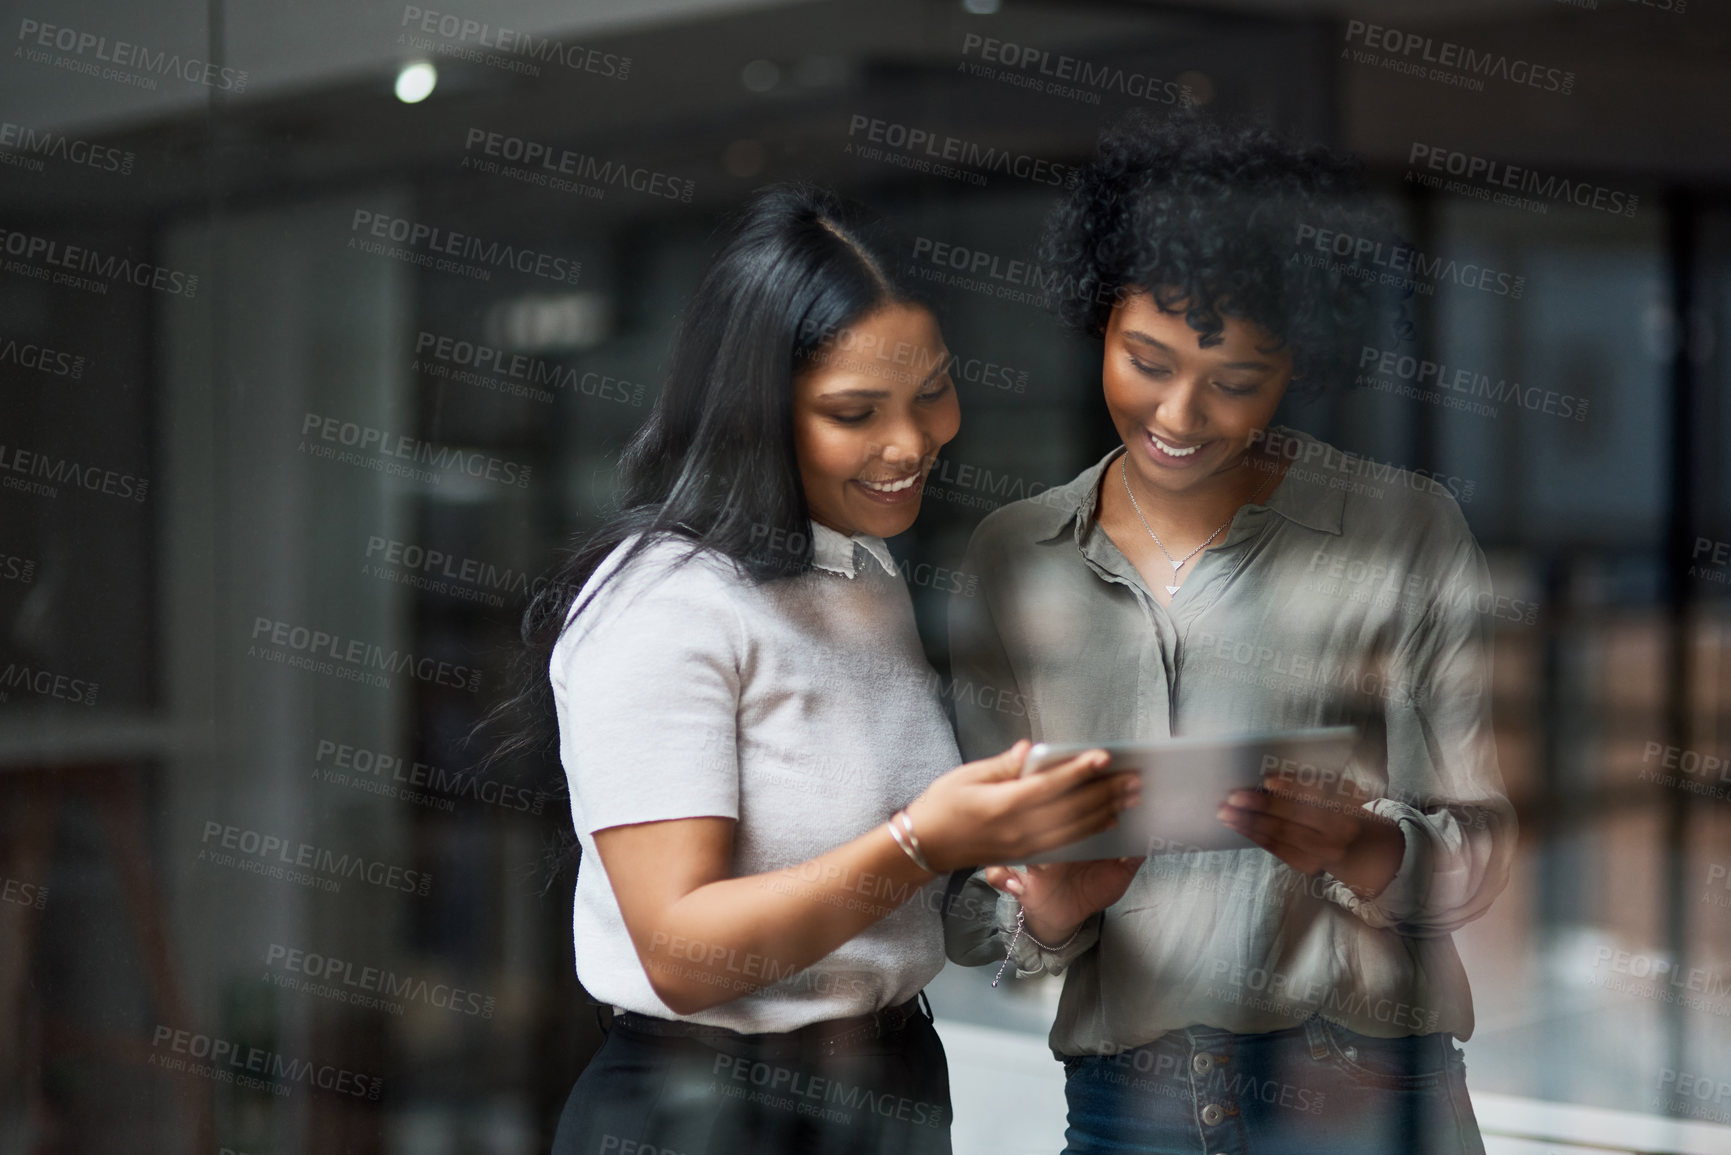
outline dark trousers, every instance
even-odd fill
[[[916,1155],[950,1155],[951,1104],[945,1054],[929,1017],[917,1013],[900,1029],[872,1042],[825,1048],[812,1032],[692,1038],[646,1034],[615,1022],[602,1046],[576,1082],[562,1114],[553,1146],[554,1155],[872,1155],[888,1152]]]

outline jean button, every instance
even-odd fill
[[[1205,1054],[1198,1054],[1193,1059],[1192,1067],[1195,1072],[1199,1074],[1206,1074],[1211,1068],[1213,1064],[1213,1059],[1211,1055]]]
[[[1357,1061],[1358,1054],[1355,1046],[1349,1046],[1344,1049],[1344,1057],[1350,1061]]]
[[[1218,1105],[1211,1104],[1204,1107],[1201,1113],[1201,1117],[1204,1124],[1211,1127],[1219,1125],[1226,1116],[1225,1111]]]

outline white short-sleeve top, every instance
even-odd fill
[[[937,974],[945,961],[939,913],[943,879],[908,891],[908,901],[813,965],[793,973],[780,960],[727,951],[721,943],[660,943],[676,961],[716,958],[728,977],[772,983],[695,1015],[677,1016],[655,995],[634,948],[594,843],[593,831],[621,825],[704,816],[735,818],[733,877],[766,874],[764,884],[787,894],[816,894],[803,863],[874,828],[959,761],[956,743],[916,630],[906,583],[881,538],[847,535],[813,523],[814,568],[800,575],[758,583],[713,551],[687,556],[691,543],[670,539],[653,543],[567,628],[553,651],[550,669],[573,816],[583,853],[573,908],[578,979],[596,1000],[642,1014],[718,1025],[749,1033],[790,1031],[811,1023],[862,1014],[907,1001]],[[900,892],[886,879],[867,876],[845,882],[863,900]],[[628,541],[600,565],[577,602],[619,563]]]

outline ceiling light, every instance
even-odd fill
[[[401,102],[410,104],[421,102],[431,94],[437,82],[437,71],[432,63],[418,59],[404,65],[398,73],[395,83],[395,94]]]

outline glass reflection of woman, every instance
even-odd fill
[[[1070,1154],[1234,1151],[1307,1153],[1481,1152],[1457,1045],[1473,1028],[1471,994],[1449,932],[1483,913],[1505,883],[1515,828],[1497,768],[1489,712],[1487,567],[1453,497],[1435,481],[1366,461],[1271,423],[1290,383],[1314,391],[1350,380],[1378,309],[1369,281],[1316,236],[1387,243],[1377,217],[1356,196],[1351,166],[1320,149],[1295,149],[1258,128],[1224,129],[1186,118],[1130,121],[1111,132],[1049,227],[1046,273],[1065,279],[1064,319],[1103,341],[1103,399],[1122,444],[1065,486],[994,512],[975,531],[966,568],[981,576],[978,597],[951,606],[956,677],[1022,696],[1025,714],[979,710],[957,695],[962,751],[996,750],[1017,739],[1094,742],[1246,734],[1347,723],[1361,731],[1348,784],[1324,790],[1290,775],[1223,798],[1219,819],[1248,840],[1242,850],[1156,852],[1145,859],[981,871],[959,887],[974,900],[947,922],[951,958],[979,966],[1012,957],[1018,973],[1065,975],[1050,1047],[1066,1066]]]
[[[582,854],[574,907],[575,960],[581,984],[615,1015],[603,1045],[573,1087],[554,1144],[561,1155],[625,1152],[948,1152],[951,1116],[944,1053],[917,996],[945,961],[934,878],[967,862],[1003,862],[1110,824],[1127,799],[1120,775],[1099,775],[1100,751],[1070,760],[1052,783],[1017,778],[1023,745],[962,767],[913,623],[909,593],[883,541],[914,524],[926,472],[959,426],[958,406],[935,316],[897,276],[883,228],[832,195],[804,186],[767,189],[736,220],[686,311],[662,397],[624,456],[625,507],[579,550],[525,624],[543,651]]]

